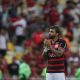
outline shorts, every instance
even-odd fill
[[[46,80],[65,80],[65,74],[63,73],[46,73]]]

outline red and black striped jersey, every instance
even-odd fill
[[[48,55],[47,62],[47,73],[60,73],[65,71],[64,58],[64,54],[59,57],[55,56],[55,54],[50,51],[48,51],[47,57]],[[61,49],[66,49],[66,42],[63,40],[62,39],[58,40],[55,44],[52,44],[53,48],[61,47]]]

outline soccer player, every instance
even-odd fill
[[[46,80],[65,80],[65,72],[64,57],[64,52],[66,48],[66,44],[65,40],[61,37],[62,33],[61,35],[61,31],[59,27],[55,25],[56,26],[52,26],[49,30],[49,39],[45,39],[44,42],[44,44],[43,57],[47,59],[47,67],[46,76]]]

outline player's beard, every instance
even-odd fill
[[[55,39],[56,36],[54,36],[56,35],[52,36],[50,34],[49,39]]]

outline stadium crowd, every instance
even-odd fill
[[[67,77],[73,77],[78,79],[76,80],[80,80],[80,61],[79,63],[80,57],[80,0],[0,0],[0,80],[45,80],[46,70],[46,62],[43,58],[42,56],[43,46],[43,40],[48,37],[48,30],[50,26],[56,25],[60,25],[64,39],[65,40],[67,44],[67,48],[65,52],[65,61],[66,69],[65,67],[66,72],[65,72]]]

